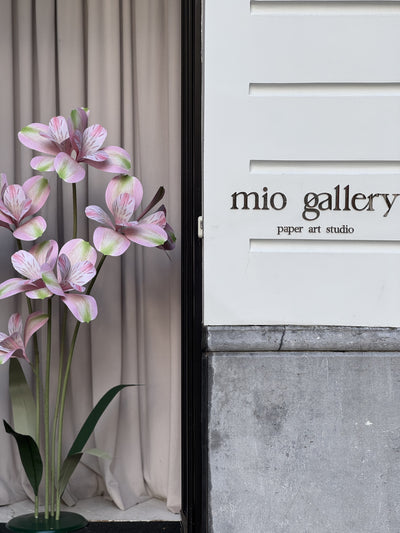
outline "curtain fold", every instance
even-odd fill
[[[178,247],[168,257],[163,251],[132,246],[121,258],[108,257],[93,292],[99,307],[99,317],[89,326],[81,327],[73,363],[68,400],[71,409],[66,413],[65,432],[66,449],[94,404],[110,386],[121,383],[142,383],[140,387],[127,389],[109,406],[90,443],[112,455],[110,462],[87,457],[78,468],[65,495],[66,503],[103,493],[111,497],[121,510],[152,496],[163,498],[171,510],[178,512],[180,505],[180,272],[179,249],[180,198],[180,0],[1,0],[0,66],[2,74],[0,113],[1,120],[0,171],[7,174],[9,182],[21,183],[36,172],[28,166],[32,153],[17,142],[17,131],[31,122],[46,122],[57,114],[67,116],[72,108],[82,106],[90,108],[89,123],[100,123],[108,129],[105,145],[122,145],[133,157],[133,174],[143,182],[145,207],[159,186],[165,186],[169,222],[178,234]],[[0,506],[25,497],[25,483],[14,446],[9,436],[0,431]],[[59,211],[43,210],[49,227],[44,236],[64,242],[72,236],[71,187],[52,174],[46,174],[62,206]],[[78,209],[82,213],[88,204],[105,206],[104,191],[112,175],[89,168],[86,179],[78,184]],[[1,227],[0,281],[15,276],[9,260],[14,244]],[[10,409],[7,390],[8,372],[5,364],[0,370],[1,416],[10,420]],[[8,317],[15,311],[16,298],[0,301],[0,331],[6,331]],[[94,227],[81,215],[77,234],[90,240]],[[57,326],[52,348],[55,355],[58,348]]]

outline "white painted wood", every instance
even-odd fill
[[[326,1],[295,1],[205,0],[204,45],[204,324],[302,324],[400,326],[400,2]],[[248,209],[242,209],[244,198],[241,192],[258,193],[258,210],[254,194],[248,196]],[[269,205],[274,192],[277,210]],[[322,207],[313,211],[313,201]]]

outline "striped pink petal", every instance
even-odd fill
[[[95,319],[98,313],[97,304],[95,300],[92,296],[88,295],[78,294],[66,294],[62,299],[65,304],[74,316],[78,321],[87,323]]]
[[[135,206],[135,210],[140,204],[143,197],[143,188],[141,183],[135,176],[122,175],[114,177],[107,186],[105,196],[106,203],[109,210],[113,213],[113,204],[121,194],[127,193],[134,198]]]
[[[17,228],[13,233],[14,237],[23,241],[32,241],[37,239],[43,234],[46,229],[47,225],[45,220],[42,216],[37,216],[28,221]]]
[[[75,183],[80,181],[84,179],[85,175],[85,171],[77,161],[73,159],[67,154],[61,151],[56,157],[54,161],[54,167],[59,177],[68,183]]]
[[[112,212],[114,216],[116,226],[124,226],[128,223],[132,216],[135,209],[135,200],[133,196],[127,193],[123,193],[117,197],[112,206]]]
[[[19,335],[13,334],[15,335],[10,336],[3,340],[0,344],[1,349],[6,351],[9,358],[12,357],[26,357],[25,351],[23,345],[22,340]]]
[[[95,162],[102,162],[106,160],[108,156],[104,150],[98,150],[98,151],[92,154],[86,155],[84,157],[80,158],[81,161],[90,164],[94,161]]]
[[[10,185],[5,189],[3,197],[3,202],[8,212],[6,213],[11,215],[18,223],[28,212],[32,204],[32,200],[26,197],[26,195],[23,189],[20,185]]]
[[[23,128],[18,134],[18,137],[21,143],[25,146],[32,149],[46,154],[55,155],[59,152],[57,145],[50,139],[51,135],[49,126],[39,123],[33,123]]]
[[[83,133],[82,148],[80,156],[84,158],[98,151],[102,146],[107,136],[107,130],[102,126],[98,124],[94,124],[85,129]]]
[[[123,235],[113,230],[108,228],[99,227],[95,229],[93,236],[93,241],[96,249],[105,255],[118,256],[122,255],[126,251],[130,245],[130,241]]]
[[[14,313],[14,314],[10,316],[8,323],[8,329],[10,336],[14,333],[18,333],[18,334],[22,335],[22,329],[23,331],[22,322],[22,318],[20,314],[18,313]]]
[[[131,159],[128,152],[121,147],[113,146],[109,146],[101,150],[107,154],[107,158],[104,162],[88,161],[88,164],[96,168],[106,172],[126,174],[131,168]]]
[[[96,269],[94,265],[88,261],[83,261],[72,266],[68,279],[68,281],[72,287],[81,292],[84,285],[94,277],[96,273]]]
[[[101,208],[97,206],[93,205],[86,207],[85,212],[86,216],[90,219],[95,221],[101,224],[109,227],[113,229],[115,229],[115,227],[110,218],[105,211]]]
[[[166,216],[164,211],[161,210],[156,212],[141,219],[141,223],[151,224],[155,224],[163,228],[165,227],[166,223]]]
[[[23,292],[28,288],[32,288],[32,284],[28,281],[24,279],[18,278],[12,278],[0,284],[0,299],[2,299]]]
[[[67,123],[66,119],[62,116],[58,116],[52,118],[49,123],[49,131],[51,136],[56,143],[60,145],[69,138],[69,132]]]
[[[31,280],[36,280],[41,278],[41,267],[36,258],[30,253],[24,250],[20,250],[11,255],[11,261],[15,270],[20,274],[25,277]]]

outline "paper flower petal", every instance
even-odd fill
[[[35,257],[30,253],[24,250],[20,250],[11,255],[11,261],[15,270],[20,274],[25,277],[31,280],[36,280],[41,278],[41,269],[40,265]]]
[[[7,209],[6,214],[11,216],[18,222],[26,215],[30,208],[33,201],[26,197],[26,195],[22,187],[14,184],[7,187],[4,192],[3,197],[3,201],[4,205]]]
[[[12,278],[7,280],[0,284],[0,299],[1,299],[20,293],[25,291],[27,287],[32,287],[29,281],[19,278]]]
[[[13,233],[14,237],[23,241],[32,241],[37,239],[43,234],[46,229],[47,225],[45,220],[42,217],[38,216],[33,218],[27,222],[18,227]]]
[[[89,111],[84,108],[78,108],[71,111],[70,116],[71,131],[76,130],[83,132],[87,128]]]
[[[55,157],[54,155],[52,156],[37,156],[32,159],[30,163],[30,164],[32,168],[41,172],[53,171],[54,169],[54,161]]]
[[[161,245],[166,241],[168,237],[164,229],[159,226],[155,224],[138,223],[130,225],[125,231],[125,236],[131,241],[143,246],[148,247],[155,247]]]
[[[33,123],[23,128],[18,134],[18,137],[21,143],[25,146],[32,149],[46,154],[55,155],[60,151],[57,146],[50,138],[50,129],[47,125],[39,123]]]
[[[131,166],[131,160],[129,155],[127,151],[122,148],[115,146],[108,146],[102,150],[107,154],[107,158],[104,162],[88,161],[88,165],[89,164],[94,167],[103,171],[108,172],[126,174],[130,170]]]
[[[130,245],[130,241],[123,235],[111,229],[107,228],[100,227],[95,229],[93,236],[93,241],[96,249],[105,255],[118,256],[122,255],[126,251]]]
[[[59,177],[68,183],[75,183],[80,181],[84,179],[85,175],[85,170],[73,159],[67,154],[61,151],[56,157],[54,161],[54,167]]]
[[[99,223],[103,225],[107,226],[113,229],[115,229],[115,228],[110,218],[105,211],[101,208],[97,206],[93,205],[86,207],[85,212],[86,215],[89,219],[94,220]]]
[[[14,334],[12,333],[22,334],[23,327],[22,322],[22,318],[20,314],[19,313],[15,313],[10,316],[8,323],[8,330],[10,335]]]
[[[48,320],[48,315],[38,311],[29,315],[27,319],[25,324],[24,337],[24,343],[26,347],[26,345],[33,334],[41,328]]]
[[[83,322],[89,322],[95,319],[97,315],[97,304],[95,300],[92,296],[88,295],[76,294],[66,294],[62,299],[68,308],[78,321]]]
[[[88,261],[94,265],[97,259],[97,255],[96,250],[92,247],[90,243],[82,239],[78,238],[77,239],[73,239],[64,244],[60,251],[60,255],[65,254],[68,258],[72,264],[74,264],[83,261]]]
[[[47,271],[42,274],[42,279],[46,286],[49,291],[53,294],[55,294],[59,296],[64,296],[64,292],[59,283],[53,271]]]
[[[39,175],[38,176],[34,176],[25,181],[22,187],[27,197],[29,197],[32,201],[31,206],[27,214],[32,215],[36,213],[45,203],[49,195],[50,191],[50,187],[47,179]]]
[[[123,226],[127,225],[132,216],[135,209],[135,201],[133,196],[127,193],[123,193],[117,197],[113,204],[112,209],[112,213],[114,216],[115,222],[117,226]]]
[[[112,212],[114,203],[121,194],[127,193],[132,196],[133,196],[135,204],[135,210],[140,204],[143,197],[143,187],[140,181],[135,176],[121,175],[119,176],[115,176],[109,183],[106,189],[105,198],[108,209]]]
[[[32,247],[29,251],[36,259],[40,265],[47,264],[51,270],[55,265],[58,254],[58,243],[54,240],[49,240],[37,244]]]
[[[32,290],[26,292],[26,296],[31,299],[44,299],[52,296],[53,294],[45,287],[41,288]]]
[[[60,145],[69,138],[69,134],[68,127],[66,119],[62,116],[57,116],[50,119],[49,128],[50,134],[56,143]]]
[[[94,124],[86,128],[83,133],[82,146],[82,155],[83,159],[87,155],[93,154],[99,150],[102,146],[107,136],[107,130],[102,126],[98,124]]]

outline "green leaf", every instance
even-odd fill
[[[4,419],[3,421],[6,432],[12,435],[15,439],[17,443],[22,464],[35,495],[37,497],[43,470],[43,464],[37,444],[31,436],[18,433],[12,429],[12,428]]]
[[[30,388],[27,382],[19,360],[16,358],[11,358],[9,362],[9,388],[14,424],[15,431],[21,434],[35,437],[36,421],[36,411],[35,402]]]
[[[58,482],[59,486],[58,489],[61,497],[66,487],[71,476],[78,464],[84,452],[82,452],[71,455],[68,455],[65,459],[62,465],[59,477],[59,481]]]
[[[60,494],[62,494],[72,474],[79,462],[83,453],[83,449],[91,435],[98,421],[109,404],[120,391],[125,388],[131,386],[138,386],[131,384],[119,385],[112,388],[107,392],[102,397],[95,406],[87,418],[71,447],[66,458],[63,463],[59,478],[59,488]],[[86,453],[94,452],[96,450],[88,450]]]
[[[93,449],[88,449],[83,452],[85,454],[92,455],[99,458],[109,460],[113,459],[112,458],[108,453],[97,448],[91,448]]]
[[[68,455],[63,463],[60,474],[59,487],[60,495],[62,495],[66,487],[71,476],[78,464],[81,458],[84,453],[105,459],[110,459],[110,455],[96,448],[94,448],[83,451],[85,452],[76,453],[72,455]]]

